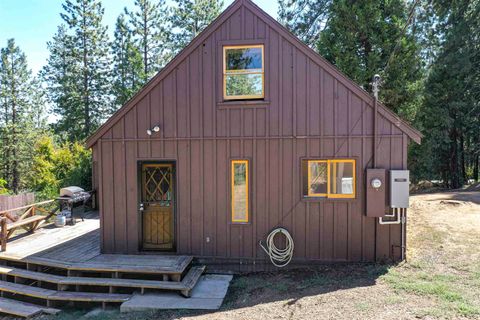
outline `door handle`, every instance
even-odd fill
[[[144,205],[142,202],[139,207],[139,211],[144,211]]]

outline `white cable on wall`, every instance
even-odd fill
[[[266,240],[266,248],[260,240],[260,245],[270,258],[273,265],[280,268],[287,266],[290,262],[293,256],[294,246],[294,242],[292,237],[286,229],[282,228],[276,228],[270,232]],[[275,236],[283,233],[286,239],[286,245],[284,249],[280,249],[275,246],[274,240]]]

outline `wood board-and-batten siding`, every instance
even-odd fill
[[[378,225],[375,219],[365,217],[364,170],[372,164],[373,116],[372,100],[356,93],[329,71],[323,68],[284,36],[243,5],[122,117],[94,144],[94,182],[99,192],[102,234],[102,249],[104,253],[138,253],[140,245],[140,223],[138,209],[137,162],[144,160],[176,160],[176,253],[235,260],[263,260],[267,257],[258,244],[273,227],[284,226],[294,235],[296,260],[347,261],[367,261],[392,257],[392,246],[400,246],[400,225]],[[265,102],[261,104],[222,104],[222,58],[221,47],[227,43],[265,43]],[[357,199],[309,201],[302,198],[300,161],[309,158],[345,157],[357,159]],[[250,160],[251,181],[250,200],[251,222],[244,225],[231,224],[229,175],[231,158],[246,158]],[[383,117],[379,115],[378,167],[389,169],[406,169],[408,136]],[[161,131],[149,137],[145,130],[160,123]],[[393,253],[397,259],[400,255],[400,248]]]

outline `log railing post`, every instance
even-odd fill
[[[0,220],[0,239],[1,251],[6,251],[7,243],[7,218],[5,217],[1,217]]]

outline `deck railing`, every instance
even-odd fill
[[[5,251],[7,246],[7,241],[17,228],[22,228],[26,231],[32,233],[46,221],[55,214],[58,209],[57,206],[49,210],[45,207],[56,202],[54,200],[45,201],[19,207],[0,211],[0,237],[1,251]],[[21,214],[17,214],[17,212],[21,212]]]

